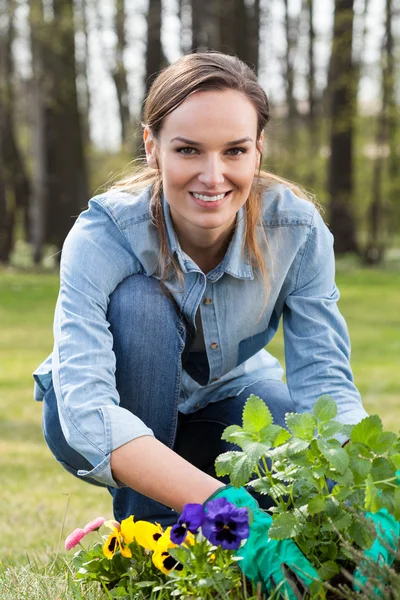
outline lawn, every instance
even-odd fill
[[[45,566],[55,557],[61,540],[61,558],[63,554],[63,541],[67,533],[97,516],[112,517],[112,504],[107,491],[83,483],[64,472],[47,449],[41,434],[41,404],[33,401],[31,372],[52,349],[52,320],[58,288],[58,276],[50,273],[39,274],[8,271],[0,271],[0,394],[1,401],[0,430],[0,507],[2,518],[2,543],[0,551],[0,568],[12,564],[20,567],[34,561]],[[400,429],[400,383],[398,360],[400,353],[400,271],[364,269],[348,266],[338,269],[337,282],[341,293],[340,308],[347,321],[352,342],[352,365],[356,383],[360,389],[367,411],[380,414],[386,428],[396,432]],[[280,331],[268,349],[283,361],[282,337]],[[0,597],[13,599],[19,597],[2,593],[0,576]],[[53,588],[48,597],[53,599],[58,596]],[[36,597],[46,598],[48,594],[43,592]]]

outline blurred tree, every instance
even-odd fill
[[[328,82],[330,105],[329,117],[330,123],[330,154],[328,172],[329,213],[329,224],[335,239],[335,253],[340,254],[351,252],[359,252],[356,236],[356,229],[352,203],[354,187],[353,176],[353,144],[354,122],[357,110],[356,100],[357,88],[356,73],[352,56],[354,0],[335,0],[332,48]]]
[[[389,149],[389,157],[391,152],[396,153],[396,148],[390,141],[395,139],[395,130],[396,120],[394,116],[396,108],[395,101],[392,17],[393,11],[392,0],[386,0],[384,39],[382,45],[382,59],[383,65],[381,83],[381,107],[378,117],[375,144],[375,153],[371,193],[371,202],[368,212],[368,237],[366,247],[363,254],[364,262],[368,264],[377,264],[382,262],[388,242],[388,216],[392,197],[390,193],[386,196],[383,186],[384,169],[386,160],[386,149]],[[389,172],[389,179],[394,174]],[[389,182],[389,191],[391,186]]]
[[[260,26],[260,0],[191,0],[192,24],[192,52],[198,51],[215,50],[238,56],[245,62],[257,73],[259,64]]]
[[[0,3],[3,21],[0,31],[0,262],[8,263],[14,243],[15,228],[17,213],[21,213],[25,236],[28,236],[28,213],[30,185],[21,154],[18,146],[14,115],[14,109],[15,105],[13,87],[14,66],[12,55],[12,45],[14,34],[14,16],[16,5],[15,0],[10,0],[1,6],[4,2]]]
[[[127,79],[127,74],[124,62],[124,54],[126,46],[125,23],[125,0],[116,0],[115,23],[115,28],[117,43],[115,61],[115,65],[111,72],[116,87],[119,111],[119,115],[121,127],[121,136],[123,142],[127,142],[130,135],[130,130],[131,118],[129,104],[129,93]]]
[[[147,94],[156,76],[166,62],[162,49],[161,38],[162,8],[161,0],[149,0],[147,16],[147,37],[145,67],[145,94]]]
[[[32,46],[32,56],[36,63],[34,67],[37,107],[36,127],[38,128],[35,139],[39,153],[36,177],[36,238],[34,242],[35,261],[39,262],[43,240],[61,249],[65,238],[73,224],[73,220],[87,204],[88,192],[81,123],[77,97],[73,8],[73,0],[53,0],[51,6],[47,3],[46,7],[47,11],[51,10],[52,16],[44,20],[42,0],[31,0]]]
[[[90,142],[90,129],[89,120],[91,105],[91,96],[89,82],[89,35],[88,12],[87,0],[75,0],[75,20],[76,24],[75,28],[77,33],[81,33],[83,40],[76,62],[78,86],[78,95],[80,110],[82,121],[82,133],[85,144]]]

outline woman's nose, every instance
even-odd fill
[[[203,164],[202,170],[198,177],[199,181],[208,187],[213,188],[224,182],[223,167],[223,163],[219,157],[209,157]]]

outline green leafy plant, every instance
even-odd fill
[[[268,408],[260,398],[251,394],[244,408],[242,426],[234,425],[225,429],[222,438],[241,448],[220,455],[215,462],[217,476],[229,475],[232,484],[236,487],[247,485],[259,493],[270,495],[276,504],[270,510],[274,519],[268,534],[271,538],[279,540],[292,538],[317,570],[322,580],[330,581],[343,569],[352,572],[356,566],[353,553],[349,552],[348,547],[364,550],[370,548],[376,535],[374,527],[363,515],[367,512],[375,513],[383,508],[400,521],[400,490],[397,480],[397,471],[400,467],[400,439],[395,433],[383,431],[381,419],[376,415],[368,416],[355,426],[336,422],[337,408],[335,401],[330,396],[321,396],[316,403],[312,413],[287,413],[286,418],[287,430],[275,424]]]

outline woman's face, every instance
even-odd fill
[[[215,238],[222,239],[224,232],[228,236],[238,211],[248,198],[255,172],[258,168],[260,155],[260,142],[257,146],[257,113],[252,103],[244,94],[233,90],[197,92],[188,97],[182,104],[166,117],[158,140],[154,141],[146,129],[144,136],[148,165],[161,170],[165,196],[170,208],[171,216],[179,239],[210,239],[211,229],[215,234]]]

